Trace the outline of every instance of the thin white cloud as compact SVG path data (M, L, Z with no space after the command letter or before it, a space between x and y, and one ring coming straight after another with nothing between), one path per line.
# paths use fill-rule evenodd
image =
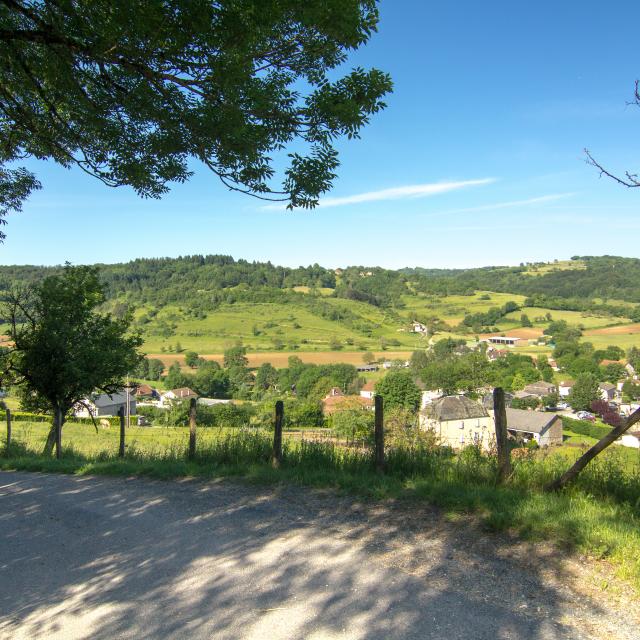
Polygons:
M495 177L471 180L443 182L407 185L380 190L361 193L348 196L324 198L319 201L318 207L327 208L369 202L427 197L474 186L480 186L496 182ZM263 210L284 210L284 205L268 205L263 207Z
M487 211L492 211L498 209L502 209L527 206L552 202L574 196L574 193L559 193L540 196L522 200L504 202L465 208L455 209L425 214L429 217L436 216L442 216L461 213L469 213Z

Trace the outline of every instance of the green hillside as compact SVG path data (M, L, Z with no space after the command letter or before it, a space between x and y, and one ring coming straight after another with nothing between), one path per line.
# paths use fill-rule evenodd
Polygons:
M236 259L224 255L195 256L175 258L141 259L126 263L98 266L107 294L106 309L117 315L133 312L137 329L143 334L147 353L166 353L189 349L204 354L216 354L240 340L251 352L333 351L339 353L373 350L409 351L425 346L428 338L410 331L414 320L427 325L430 336L450 336L470 340L482 333L523 331L522 337L534 340L548 327L550 320L562 320L596 334L583 337L598 345L615 344L627 348L636 344L636 329L622 329L640 320L640 260L607 256L507 267L490 267L474 269L404 269L395 271L376 267L354 266L333 270L316 265L294 268ZM15 286L26 286L58 271L62 267L0 266L0 294ZM546 350L530 343L520 347L534 353ZM599 334L597 330L619 326L614 332Z

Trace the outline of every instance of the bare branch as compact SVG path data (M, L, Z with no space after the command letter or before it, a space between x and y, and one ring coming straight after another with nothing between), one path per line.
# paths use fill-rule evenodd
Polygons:
M600 176L604 175L612 179L620 184L629 188L633 188L640 187L640 179L638 174L632 174L628 172L625 172L626 179L613 174L607 170L593 158L588 149L585 148L584 151L587 157L586 163L598 169L600 173Z

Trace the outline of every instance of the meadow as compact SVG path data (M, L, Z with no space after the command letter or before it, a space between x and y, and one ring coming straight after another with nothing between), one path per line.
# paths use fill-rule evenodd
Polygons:
M542 491L545 484L562 472L581 449L569 446L531 454L515 461L511 480L503 486L498 484L496 459L469 447L456 456L447 450L423 444L387 449L386 473L375 474L371 450L367 447L349 448L333 441L285 437L283 465L277 470L270 465L272 434L261 429L199 428L198 451L194 461L186 458L187 428L131 428L128 432L125 458L116 457L118 434L117 428L96 430L90 425L66 424L63 433L63 454L60 460L40 455L48 425L40 423L15 423L13 445L0 456L0 468L64 473L145 476L166 479L189 476L206 478L235 477L249 482L272 483L289 482L310 487L325 487L370 499L427 500L452 517L467 513L484 531L508 531L530 540L547 540L562 549L575 550L612 563L618 575L640 590L640 464L619 447L613 447L586 468L574 486L553 495ZM579 434L569 434L570 441Z

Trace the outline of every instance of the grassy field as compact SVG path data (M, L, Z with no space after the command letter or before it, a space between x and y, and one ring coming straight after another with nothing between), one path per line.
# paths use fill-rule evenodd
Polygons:
M622 324L631 322L628 318L605 316L607 315L596 315L577 311L557 310L535 307L524 307L520 310L507 314L504 319L498 326L500 327L515 324L520 325L520 319L522 314L526 314L532 322L536 328L543 329L549 326L549 322L544 322L538 323L533 320L537 317L543 317L548 313L550 313L554 321L563 320L572 325L582 325L588 329L603 327L607 327L614 324Z
M191 318L182 313L179 307L167 306L161 310L153 321L143 326L146 350L153 353L172 348L179 342L182 348L205 354L219 353L239 340L252 351L275 351L281 349L300 349L306 351L331 351L331 342L337 340L346 348L379 349L382 339L401 342L399 346L412 349L419 344L419 337L406 330L407 321L373 306L354 301L326 298L323 302L339 311L344 309L353 316L350 322L326 319L312 313L302 305L281 305L273 303L242 303L223 305L215 311L209 312L204 320ZM142 308L137 313L138 318L148 311Z
M45 424L15 423L14 445L0 457L0 468L83 474L144 475L164 479L187 476L214 477L240 477L249 481L267 483L290 482L308 486L333 488L372 499L401 498L407 500L425 500L452 514L475 514L479 525L486 531L506 530L532 540L548 540L564 549L573 549L612 562L620 576L640 589L640 469L620 464L620 447L613 448L585 470L575 485L562 493L548 494L541 488L565 468L580 449L567 447L539 453L515 462L513 476L506 486L496 485L496 462L494 458L480 455L471 447L455 457L442 450L422 446L392 449L387 452L387 469L385 475L375 474L371 452L368 448L351 449L328 442L285 439L283 464L279 470L270 465L271 433L253 429L198 429L198 455L190 462L186 457L187 429L132 428L128 435L128 448L124 458L116 458L117 429L106 429L97 434L91 426L67 424L63 433L63 457L58 460L39 455L47 428Z

